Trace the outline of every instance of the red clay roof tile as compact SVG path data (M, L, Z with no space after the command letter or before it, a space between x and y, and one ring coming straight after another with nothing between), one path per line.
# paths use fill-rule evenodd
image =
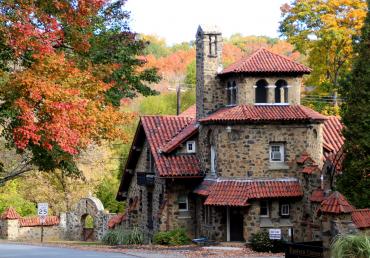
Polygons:
M15 220L20 218L20 216L17 212L13 207L10 207L8 208L4 211L0 217L0 219L5 220Z
M19 223L21 228L22 227L28 227L41 226L41 222L39 217L37 216L32 216L34 217L30 217L20 218ZM43 225L46 226L52 226L59 225L60 221L59 217L57 216L47 216Z
M333 116L329 116L328 119L324 122L323 133L324 142L332 147L334 152L338 152L341 148L344 143L344 138L341 132L343 128L343 124L341 122L339 117Z
M164 155L159 152L171 139L195 121L193 119L188 117L170 116L145 116L141 118L142 124L154 158L156 164L159 172L159 176L164 177L202 177L199 161L195 154L177 155Z
M207 195L207 198L204 204L207 205L232 206L249 206L248 200L253 199L288 197L299 197L303 196L302 188L297 180L250 180L246 181L240 180L220 180L220 179L211 183L207 183L208 180L204 180L200 189L200 195ZM194 192L199 194L199 188Z
M352 215L352 220L356 226L358 228L362 229L366 228L370 228L370 209L368 208L364 209L358 209L353 211L351 215Z
M161 146L161 151L165 153L169 153L176 149L179 145L193 136L198 132L198 126L197 126L195 121L194 121L186 127L180 132L175 136L167 143L162 147Z
M119 213L113 216L113 217L109 219L108 223L108 227L109 229L113 229L114 227L118 225L123 221L125 214Z
M286 57L272 52L264 48L260 48L249 56L242 59L232 64L223 70L220 74L239 73L292 73L309 74L311 71L311 69L290 59Z
M318 189L314 190L309 198L310 201L312 202L316 202L321 203L325 198L324 191L321 189Z
M343 195L336 191L335 191L328 197L324 200L323 200L321 204L320 211L323 213L329 213L336 214L351 213L354 209L353 207L347 200Z
M318 166L316 165L308 165L310 166L305 166L301 171L302 173L310 175L317 171L319 171Z
M200 119L200 122L206 123L215 122L267 122L276 121L299 122L306 122L314 120L320 120L324 121L326 117L311 109L307 107L299 105L241 105L233 107L226 108L222 108L210 115L204 118Z
M190 107L180 114L178 115L184 117L188 117L195 118L196 116L196 106L195 104L191 106Z

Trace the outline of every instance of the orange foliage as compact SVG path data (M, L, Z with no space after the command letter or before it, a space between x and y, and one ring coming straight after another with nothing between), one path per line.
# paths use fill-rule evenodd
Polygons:
M75 155L93 141L98 142L102 139L112 140L123 136L119 126L130 121L131 115L122 113L104 101L104 93L112 86L94 77L90 70L82 71L75 66L73 62L66 60L63 54L55 54L48 57L43 58L33 64L31 68L14 74L2 90L2 94L13 100L12 103L18 111L18 122L13 131L14 142L18 149L25 150L30 144L39 145L50 150L56 145L66 152Z

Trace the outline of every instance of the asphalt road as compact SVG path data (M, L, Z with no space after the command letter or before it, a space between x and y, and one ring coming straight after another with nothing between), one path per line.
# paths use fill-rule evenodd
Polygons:
M73 249L64 248L48 247L14 244L8 244L0 243L0 258L35 258L33 257L41 258L132 258L136 256L134 256L116 253L112 253L89 251L84 251Z

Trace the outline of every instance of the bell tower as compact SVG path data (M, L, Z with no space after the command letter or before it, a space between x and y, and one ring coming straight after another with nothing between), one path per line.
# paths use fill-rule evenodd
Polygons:
M196 110L196 116L197 120L206 116L214 111L223 105L223 92L224 90L220 84L217 75L222 69L221 65L222 51L222 36L220 30L215 26L207 26L199 25L196 36Z

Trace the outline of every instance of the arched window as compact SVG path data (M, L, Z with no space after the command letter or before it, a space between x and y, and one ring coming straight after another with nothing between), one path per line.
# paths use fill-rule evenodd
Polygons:
M267 86L268 84L266 80L259 80L258 82L257 80L255 91L255 103L267 103Z
M234 81L229 81L227 84L227 105L236 105L236 89L236 82Z
M287 102L287 92L288 88L285 86L287 86L287 82L284 80L278 80L275 84L276 88L275 89L275 103L283 103Z

